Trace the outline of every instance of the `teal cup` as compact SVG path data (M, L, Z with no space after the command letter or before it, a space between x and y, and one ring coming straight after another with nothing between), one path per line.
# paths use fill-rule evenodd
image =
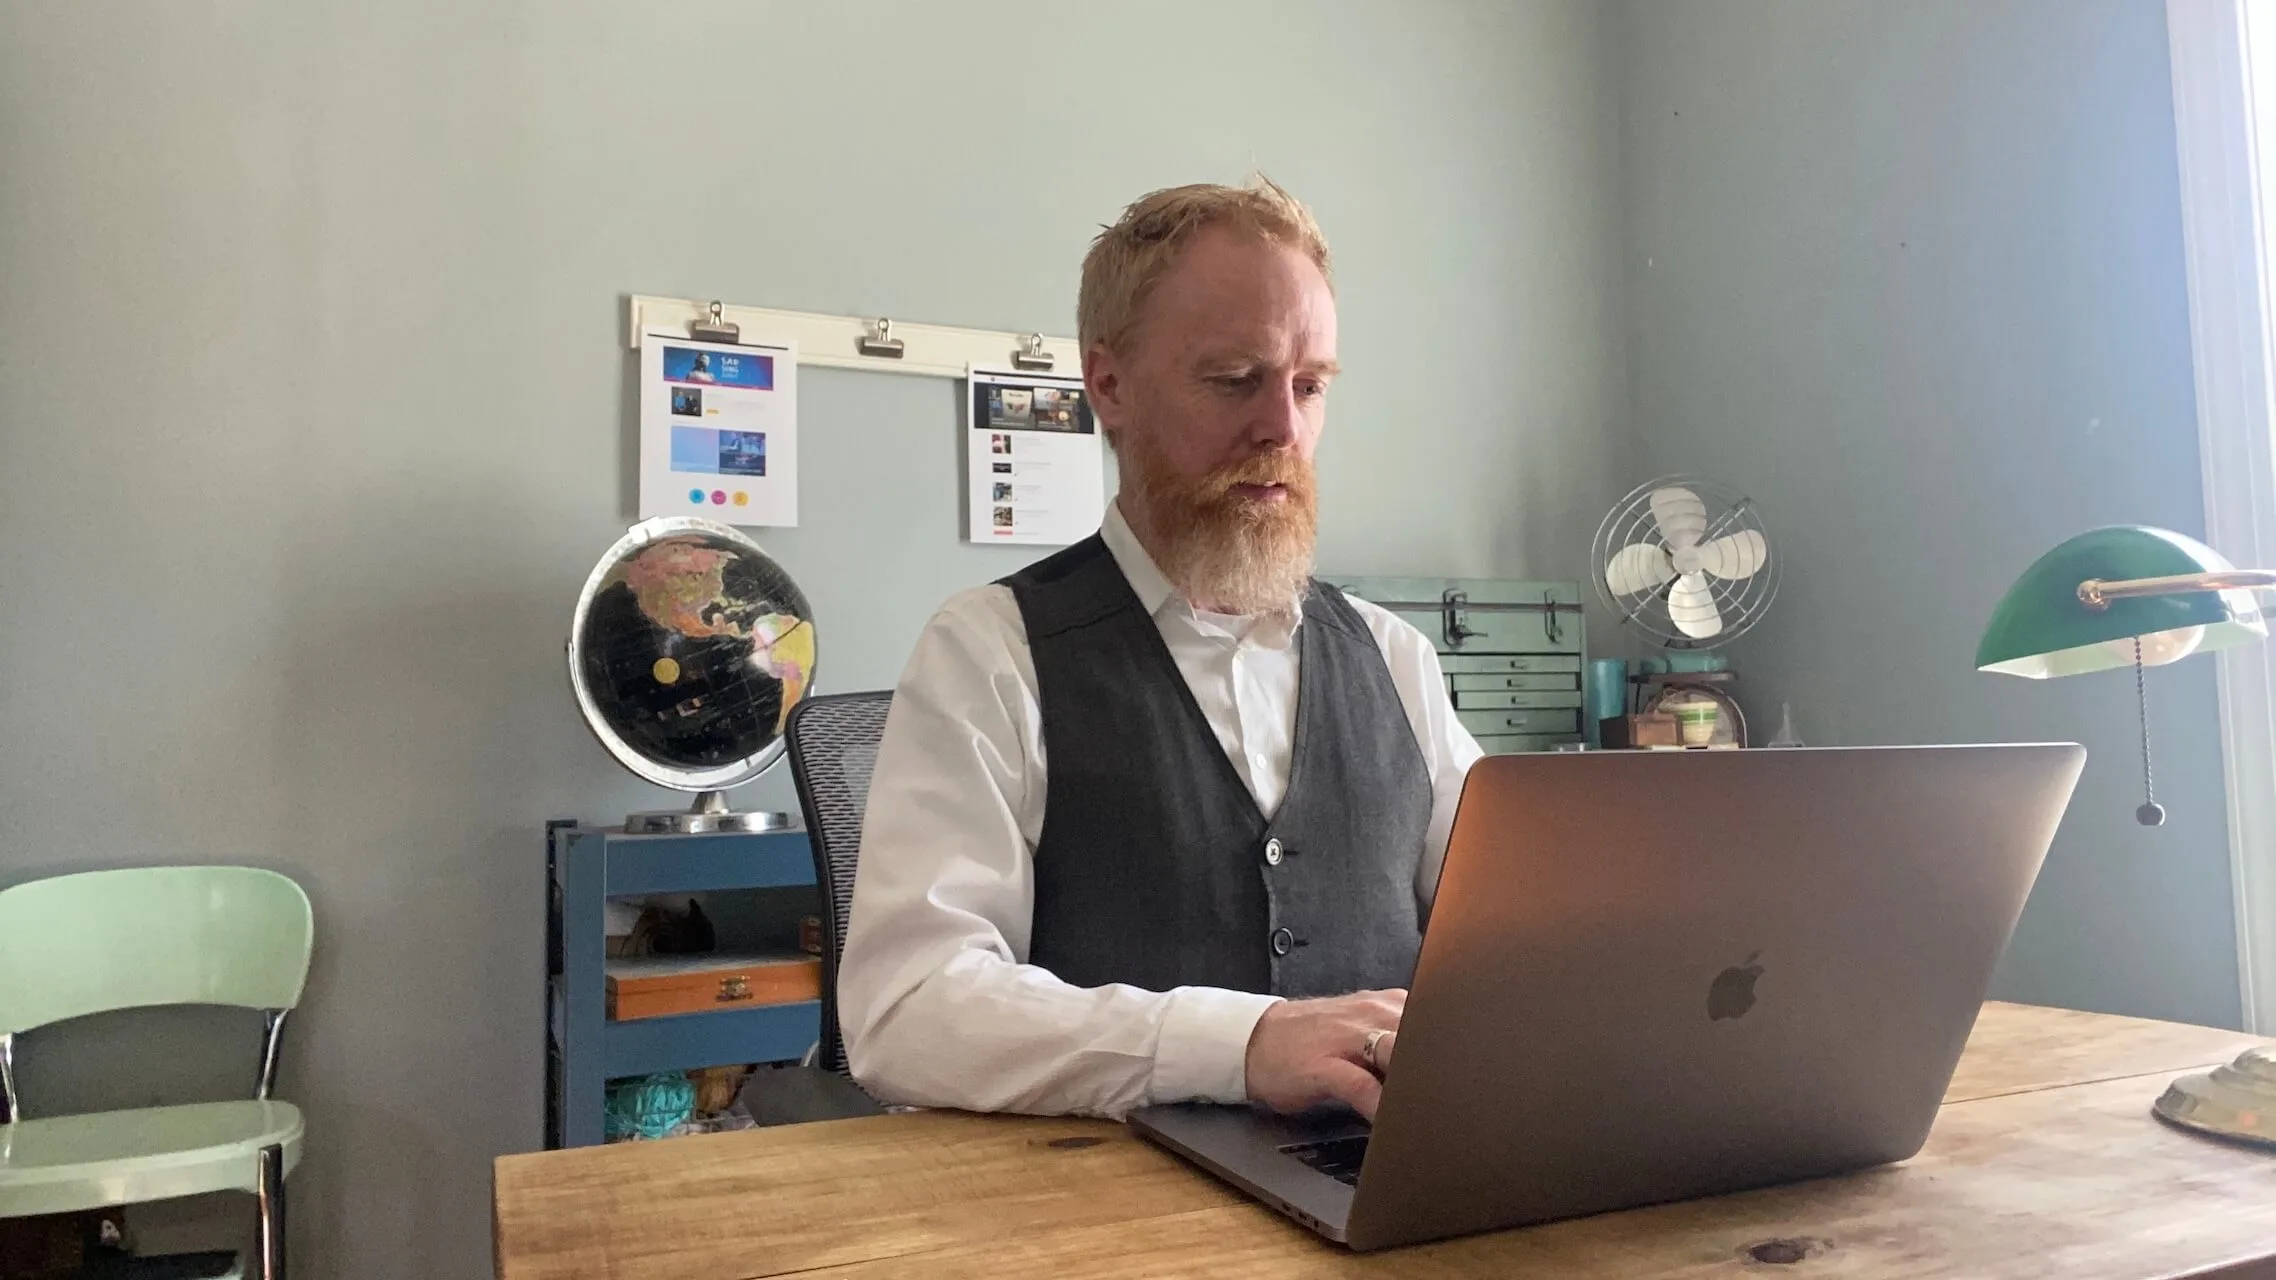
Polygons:
M1589 665L1585 698L1590 720L1596 722L1625 715L1628 690L1628 674L1625 660L1608 658L1592 660Z

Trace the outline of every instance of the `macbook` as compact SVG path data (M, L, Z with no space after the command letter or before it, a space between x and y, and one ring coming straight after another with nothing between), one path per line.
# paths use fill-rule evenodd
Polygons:
M1129 1117L1135 1130L1334 1241L1371 1249L1831 1175L1907 1159L1922 1147L2000 958L2084 765L2082 746L2060 744L1500 754L1479 759L1467 777L1378 1112L1371 1127L1346 1108L1282 1117L1259 1108L1188 1103L1144 1108Z

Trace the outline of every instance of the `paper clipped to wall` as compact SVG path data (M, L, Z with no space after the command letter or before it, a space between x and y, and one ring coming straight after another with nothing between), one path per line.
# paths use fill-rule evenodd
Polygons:
M1095 533L1103 519L1106 503L1103 442L1080 378L974 367L969 372L970 410L966 443L969 540L975 543L1067 545Z
M790 340L750 339L735 343L693 340L666 330L643 331L640 358L640 519L676 515L703 516L734 525L794 526L798 523L797 468L796 351Z

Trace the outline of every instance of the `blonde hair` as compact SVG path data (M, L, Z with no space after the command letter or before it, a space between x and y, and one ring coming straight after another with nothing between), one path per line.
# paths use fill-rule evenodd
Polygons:
M1203 228L1223 226L1304 252L1333 286L1325 237L1304 204L1261 173L1247 187L1193 184L1153 191L1127 206L1120 218L1095 238L1082 264L1077 310L1079 344L1087 352L1095 343L1120 351L1134 331L1149 295L1174 264L1185 241Z

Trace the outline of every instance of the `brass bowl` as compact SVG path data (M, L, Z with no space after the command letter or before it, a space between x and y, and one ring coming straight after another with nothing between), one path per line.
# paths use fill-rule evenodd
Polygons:
M2215 1136L2276 1148L2276 1046L2260 1046L2245 1051L2229 1064L2175 1080L2154 1105L2155 1114L2172 1123Z

